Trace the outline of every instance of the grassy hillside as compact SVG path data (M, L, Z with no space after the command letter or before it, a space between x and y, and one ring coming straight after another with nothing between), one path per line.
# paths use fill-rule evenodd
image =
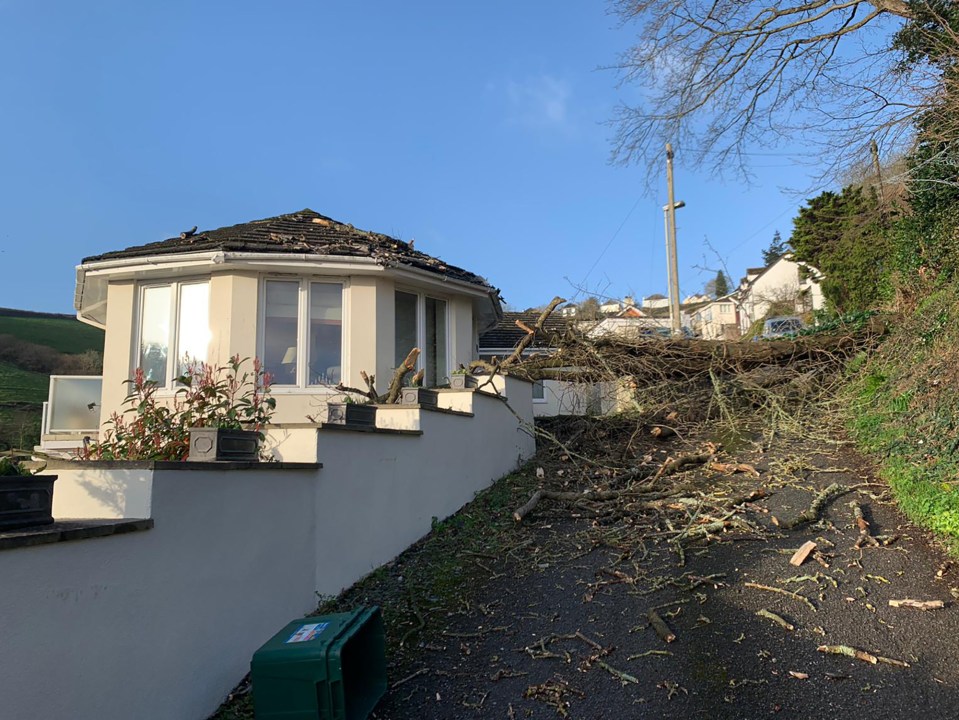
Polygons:
M6 336L3 349L6 360L0 360L0 450L12 448L29 449L39 442L42 404L48 397L49 376L47 372L62 373L89 372L91 356L96 359L95 353L101 353L103 348L103 331L80 322L70 315L50 314L0 308L0 336Z
M70 316L39 314L27 316L13 316L9 310L0 309L0 335L10 335L29 342L47 346L64 353L81 353L88 350L102 351L104 334L102 330L83 323Z
M851 430L862 447L873 454L903 510L915 521L938 532L953 551L959 554L959 284L950 284L931 294L908 315L875 356L858 371L851 387Z
M8 363L0 361L0 404L11 403L27 403L40 405L47 400L48 394L49 377L43 374L24 370Z

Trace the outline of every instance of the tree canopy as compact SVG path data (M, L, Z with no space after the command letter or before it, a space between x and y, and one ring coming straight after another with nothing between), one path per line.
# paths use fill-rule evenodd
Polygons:
M789 242L783 241L780 232L776 230L770 244L762 253L764 267L768 267L777 261L789 251Z
M834 310L844 312L874 308L887 298L890 264L890 238L886 216L874 189L848 186L839 193L826 191L806 202L795 219L791 242L797 260L805 261L823 273L822 288L824 296Z
M614 121L618 127L613 157L623 162L658 163L666 140L694 161L747 172L748 152L757 145L774 146L784 140L813 143L838 173L851 165L854 158L868 156L874 139L887 154L910 138L915 118L931 108L955 80L954 68L959 52L957 11L952 0L803 0L771 4L755 0L613 0L613 8L626 25L638 25L637 41L621 56L618 65L624 83L641 86L641 102L621 107Z

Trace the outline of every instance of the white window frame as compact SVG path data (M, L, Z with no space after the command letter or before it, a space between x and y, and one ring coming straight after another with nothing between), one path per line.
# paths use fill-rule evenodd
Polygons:
M332 276L263 275L260 279L258 291L257 325L256 336L257 357L265 357L266 283L272 281L298 283L297 306L297 358L308 358L309 340L310 288L312 283L337 285L341 286L341 345L340 382L346 382L349 377L348 358L349 339L348 324L349 283L347 278ZM295 384L277 385L271 386L271 394L336 393L334 387L329 385L309 385L309 363L297 361L297 380Z
M543 397L537 398L534 393L531 401L535 404L545 404L549 402L549 400L546 396L547 389L545 385L545 379L540 379L532 382L534 390L537 386L541 388L543 392Z
M393 301L395 311L395 293L400 292L417 296L416 315L416 347L421 349L420 357L417 359L416 370L424 368L424 358L426 350L426 298L445 302L446 346L445 350L446 362L446 368L442 373L442 377L437 378L437 384L449 379L451 370L452 348L451 301L449 297L406 286L396 285L394 289ZM397 353L395 345L396 341L394 334L394 357ZM410 349L404 349L403 353L408 353Z
M163 383L157 382L157 388L161 390L174 391L175 387L176 372L179 361L179 313L181 288L186 285L206 284L208 293L208 302L211 289L211 278L207 276L160 281L144 281L137 284L134 339L130 361L131 375L140 365L140 349L142 338L142 312L144 308L144 294L147 289L166 287L171 288L170 311L170 328L168 340L168 349L166 375ZM208 344L208 362L210 345ZM208 324L210 319L208 309Z

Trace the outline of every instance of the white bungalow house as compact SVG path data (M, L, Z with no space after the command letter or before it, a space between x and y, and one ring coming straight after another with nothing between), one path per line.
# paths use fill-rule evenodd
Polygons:
M740 312L738 302L738 298L734 293L708 302L694 310L691 316L691 325L694 331L705 340L737 340L740 336Z
M77 268L75 306L79 320L105 329L103 381L93 391L103 420L122 408L128 380L137 367L161 386L161 392L172 394L185 357L222 365L235 355L261 358L273 381L277 423L295 423L322 412L337 383L363 388L361 371L375 375L378 390L384 392L394 369L413 347L420 347L426 386L442 385L454 367L475 358L479 333L496 323L502 314L499 293L484 278L413 249L413 245L382 234L360 230L308 209L209 231L189 231L170 239L87 257ZM65 417L52 394L44 430L52 437L71 428L52 427L50 418Z
M740 330L745 333L753 323L765 317L772 311L783 315L808 313L824 307L824 299L820 285L823 275L818 269L806 263L795 260L792 253L787 253L768 267L760 269L749 269L737 290L740 310L739 316Z

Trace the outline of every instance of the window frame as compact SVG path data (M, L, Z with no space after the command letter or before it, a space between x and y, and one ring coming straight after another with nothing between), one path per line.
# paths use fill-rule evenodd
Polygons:
M131 374L141 367L140 360L141 343L143 338L143 311L145 306L144 295L148 289L170 287L169 325L168 342L165 377L162 383L157 381L156 386L159 391L175 391L177 387L176 379L179 375L177 368L179 361L181 290L183 286L205 284L207 288L207 322L209 328L210 320L210 309L211 276L182 277L175 280L149 280L136 283L136 299L134 317L134 338L130 360ZM208 363L212 339L212 328L210 328L210 337L207 347L207 361Z
M549 402L549 400L546 396L546 392L545 379L541 379L533 381L533 389L532 402L535 404L545 404ZM538 386L542 391L542 397L536 397L535 390Z
M336 393L333 384L309 384L309 345L311 284L340 285L341 295L340 379L342 383L349 377L348 358L349 336L348 332L349 304L349 285L348 278L337 276L308 276L277 274L261 275L258 290L256 337L257 357L265 358L266 290L267 283L271 281L297 283L297 358L307 358L307 362L297 361L296 384L275 384L271 386L271 394Z
M449 379L453 350L451 317L452 313L452 303L450 298L441 294L431 292L418 288L398 284L394 286L393 301L394 313L396 306L396 293L400 292L416 296L416 347L421 349L420 355L417 359L416 370L423 369L425 365L426 345L426 302L427 298L445 303L445 352L446 368L436 380L438 386ZM395 329L394 324L394 364L397 356ZM409 350L407 348L404 352L404 359ZM391 370L397 369L395 364Z

